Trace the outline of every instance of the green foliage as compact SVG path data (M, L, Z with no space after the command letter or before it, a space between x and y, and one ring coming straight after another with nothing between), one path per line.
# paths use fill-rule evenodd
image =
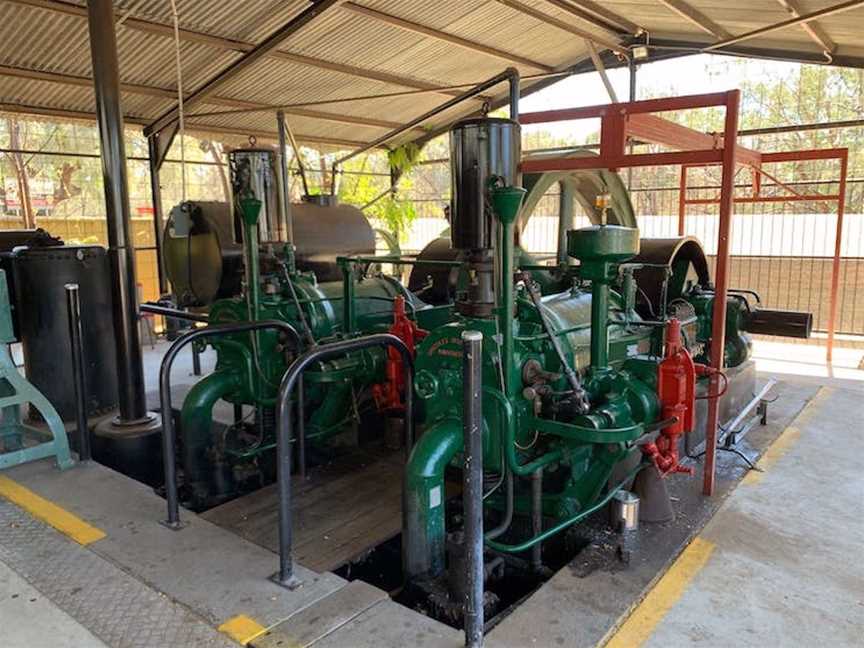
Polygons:
M408 142L388 152L388 160L390 168L401 174L407 173L413 169L419 159L422 148L413 142Z

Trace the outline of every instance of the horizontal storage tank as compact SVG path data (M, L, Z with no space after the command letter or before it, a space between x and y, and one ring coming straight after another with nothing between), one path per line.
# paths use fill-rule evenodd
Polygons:
M231 211L225 202L189 202L178 205L171 210L163 238L163 252L166 274L172 285L180 306L207 307L213 300L239 295L243 273L242 244L237 240ZM375 254L375 234L367 219L358 208L343 204L329 205L306 202L291 205L297 268L314 271L319 281L341 280L341 272L335 262L337 256ZM268 254L268 242L261 242L262 254Z

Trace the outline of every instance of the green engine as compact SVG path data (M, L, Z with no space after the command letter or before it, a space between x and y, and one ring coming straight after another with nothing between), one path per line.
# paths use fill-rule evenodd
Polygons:
M566 232L566 250L572 262L561 269L566 290L544 295L532 273L537 267L515 268L515 228L524 191L518 187L519 124L497 118L462 121L451 130L451 241L465 260L465 278L455 296L455 319L431 331L417 349L415 391L421 402L422 432L406 467L403 503L403 565L408 582L425 596L439 615L460 616L461 531L458 502L447 497L447 474L463 470L463 332L482 333L482 462L487 488L484 498L485 544L490 563L509 556L540 571L542 545L605 505L619 490L633 487L634 480L655 480L690 469L679 461L679 441L695 427L695 395L698 388L705 398L720 398L709 365L715 298L702 248L693 239L654 240L641 253L638 229L606 224L607 205L601 198L594 226ZM796 318L796 314L760 311L741 293L732 293L726 304L726 368L745 364L750 354L749 330L771 333L770 320Z
M293 415L304 417L303 443L322 444L356 423L365 408L400 418L405 391L414 389L419 434L404 470L402 541L405 592L419 592L439 615L460 616L462 547L459 508L447 490L447 476L463 471L463 332L482 333L482 458L486 491L483 501L489 564L520 560L537 573L542 567L542 546L604 506L619 490L634 488L634 480L657 480L689 469L679 461L680 439L695 429L695 394L719 399L709 362L716 301L702 247L693 239L640 241L637 228L607 224L607 204L601 199L592 227L566 231L567 263L560 258L551 282L545 270L519 254L516 233L524 192L519 185L520 125L507 119L482 118L462 121L451 130L451 244L446 259L422 259L427 266L440 268L454 292L450 303L430 307L396 280L375 270L380 259L356 254L336 255L337 280L318 281L316 272L298 269L294 246L282 243L259 246L260 191L249 168L240 173L232 160L236 221L243 239L243 278L236 292L209 303L210 324L270 320L290 323L300 336L300 344L271 329L210 339L218 355L215 371L195 385L184 400L181 416L183 464L192 506L206 507L237 495L249 480L259 483L275 479L275 401L282 377L299 352L325 342L382 332L412 331L409 346L415 351L414 385L395 384L403 375L383 348L350 353L305 370ZM750 332L807 337L811 323L809 315L759 309L752 295L732 290L726 304L725 367L742 367L750 357ZM234 424L222 430L213 425L213 408L220 400L234 405ZM420 259L382 257L388 263L420 263Z

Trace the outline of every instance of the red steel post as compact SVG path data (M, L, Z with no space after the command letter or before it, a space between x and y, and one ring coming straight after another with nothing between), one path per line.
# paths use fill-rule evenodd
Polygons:
M837 316L840 270L840 261L843 226L845 207L848 158L848 150L844 150L840 157L840 176L838 192L837 215L834 254L832 266L832 272L829 314L826 360L831 364L833 357L833 350Z
M728 271L734 200L734 183L740 95L738 89L727 92L724 132L721 190L721 198L719 208L718 243L715 268L715 295L713 311L711 346L711 365L718 371L722 371L724 365L725 345L726 304L728 293ZM719 422L719 398L709 398L708 403L708 416L705 439L705 460L703 476L703 495L713 496L715 483L716 443ZM710 378L709 393L719 394L719 375L715 373Z
M687 171L688 167L685 165L681 165L679 189L679 195L678 230L678 236L684 236L685 230L685 221L687 201L686 199L687 183Z

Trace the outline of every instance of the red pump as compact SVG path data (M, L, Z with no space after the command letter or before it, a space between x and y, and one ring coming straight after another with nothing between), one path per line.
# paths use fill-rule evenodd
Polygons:
M678 448L679 436L693 431L695 412L695 382L696 376L719 374L725 378L723 373L712 367L694 362L690 354L682 343L680 320L672 318L668 322L665 333L665 356L658 368L658 394L661 405L661 418L665 420L674 419L672 423L663 428L655 441L642 447L643 452L653 460L662 476L674 473L694 474L694 468L681 466ZM719 398L725 391L725 387L721 392L699 398Z
M665 357L658 367L658 394L661 405L661 416L663 420L674 419L672 423L663 428L655 441L642 447L643 452L653 460L662 476L681 472L693 475L693 468L681 466L679 462L678 441L680 435L691 432L694 426L695 402L695 379L697 370L692 358L682 343L680 321L674 318L669 320L665 333Z
M372 394L379 411L399 411L403 408L401 396L405 388L401 354L395 349L391 347L387 351L387 358L385 368L385 374L386 378L384 382L373 386ZM413 356L415 352L416 344L421 341L428 335L428 331L422 329L412 320L408 318L405 307L405 298L401 295L397 295L393 302L393 322L388 332L402 340Z

